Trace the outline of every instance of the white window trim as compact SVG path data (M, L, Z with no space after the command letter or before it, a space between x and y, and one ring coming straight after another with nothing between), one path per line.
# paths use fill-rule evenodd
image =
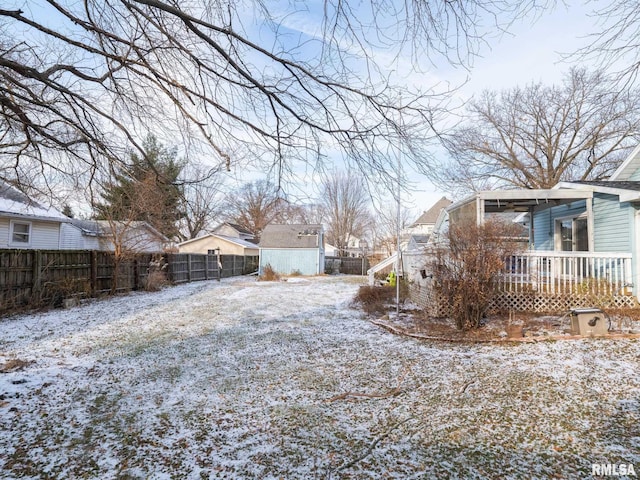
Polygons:
M32 222L19 220L10 220L9 239L9 246L22 247L27 247L31 246L32 240L32 233L33 231ZM26 225L29 227L28 234L28 242L18 242L14 241L14 228L15 224Z

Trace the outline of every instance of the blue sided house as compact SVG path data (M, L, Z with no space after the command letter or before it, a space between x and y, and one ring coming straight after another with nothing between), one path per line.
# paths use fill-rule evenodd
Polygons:
M490 217L519 212L517 218L528 230L527 249L507 262L507 269L502 279L502 289L514 296L519 292L541 295L563 297L565 303L557 307L572 307L599 300L605 306L636 306L640 296L640 145L630 155L608 180L561 182L552 189L483 191L454 204L447 209L450 222L460 221L464 218L474 218L478 224Z

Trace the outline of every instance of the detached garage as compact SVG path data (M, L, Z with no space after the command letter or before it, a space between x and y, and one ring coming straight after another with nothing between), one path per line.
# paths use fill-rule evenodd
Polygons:
M290 225L276 224L271 224L266 226L262 233L259 246L260 256L260 266L259 271L261 275L265 266L270 265L273 270L280 274L287 275L294 273L305 275L315 275L324 273L324 265L323 230L321 224L294 224Z

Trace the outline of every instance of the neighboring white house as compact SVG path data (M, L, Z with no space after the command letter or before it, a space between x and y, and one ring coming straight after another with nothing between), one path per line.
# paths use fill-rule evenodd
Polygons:
M114 251L117 244L131 251L139 253L154 253L163 252L169 243L169 239L146 222L140 221L125 222L120 221L70 219L70 224L63 227L64 244L69 248L89 250Z
M67 217L55 209L45 207L18 190L3 182L0 182L0 248L19 249L62 249L67 248L64 243L64 239L61 233L63 226L67 226L71 219Z
M324 243L325 256L330 257L335 257L339 256L340 250L336 247L328 243Z
M144 253L162 252L169 241L166 237L145 222L115 222L73 219L66 216L54 208L44 206L8 184L0 182L0 248L9 248L52 250L91 250L114 251L114 235L119 238L118 243L133 251Z
M345 247L342 251L343 255L340 255L340 249L332 244L325 243L324 247L326 256L337 256L360 257L366 252L363 247L363 240L360 238L352 235L348 235ZM367 245L367 241L364 241L364 244Z
M432 232L442 212L454 202L443 197L435 203L432 207L425 211L423 213L414 223L403 232L409 236L414 235L430 235Z

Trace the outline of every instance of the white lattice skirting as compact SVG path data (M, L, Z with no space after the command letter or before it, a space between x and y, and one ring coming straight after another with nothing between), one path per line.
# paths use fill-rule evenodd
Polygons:
M639 308L640 304L634 296L624 295L610 295L600 296L592 294L554 294L534 292L502 292L495 295L490 309L491 313L511 311L538 313L564 313L574 308L589 307L595 307L607 309L614 309ZM411 300L427 312L430 317L444 317L448 315L449 307L446 300L435 293L430 286L413 284L409 289Z

